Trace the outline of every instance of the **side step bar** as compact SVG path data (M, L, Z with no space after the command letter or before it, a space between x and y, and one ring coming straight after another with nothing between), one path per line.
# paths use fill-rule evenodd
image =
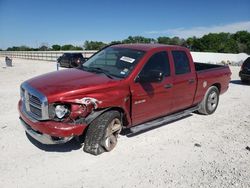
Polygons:
M200 108L198 104L197 106L193 107L190 108L173 114L156 119L142 124L140 124L131 128L130 129L131 133L133 134L144 131L148 129L152 129L159 126L175 120L179 119L188 115L193 112L198 110Z

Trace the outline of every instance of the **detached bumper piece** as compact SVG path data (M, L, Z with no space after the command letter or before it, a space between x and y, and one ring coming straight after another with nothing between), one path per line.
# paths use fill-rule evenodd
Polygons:
M41 133L38 131L33 130L30 126L23 121L21 117L20 119L21 123L23 126L27 134L28 134L33 138L39 142L43 144L49 145L58 144L62 144L67 142L73 138L73 136L67 137L56 137Z

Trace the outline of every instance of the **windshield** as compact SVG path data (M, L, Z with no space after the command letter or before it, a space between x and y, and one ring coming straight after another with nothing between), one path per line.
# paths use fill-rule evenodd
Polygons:
M138 62L145 53L146 52L132 49L122 48L109 47L102 50L93 56L87 61L83 64L82 69L87 71L91 71L95 70L102 71L107 74L116 77L120 78L124 78L127 77L134 68Z

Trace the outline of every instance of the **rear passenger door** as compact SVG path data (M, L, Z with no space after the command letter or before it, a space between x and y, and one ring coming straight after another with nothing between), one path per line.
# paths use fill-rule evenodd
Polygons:
M171 50L172 58L174 64L175 74L173 78L173 111L176 111L184 109L191 106L193 102L194 97L196 88L196 73L194 69L194 66L190 66L189 58L188 57L186 53L186 51L180 50Z

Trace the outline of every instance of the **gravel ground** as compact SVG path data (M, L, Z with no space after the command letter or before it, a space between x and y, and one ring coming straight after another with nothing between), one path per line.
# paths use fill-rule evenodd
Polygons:
M233 74L229 90L221 97L217 111L213 115L207 116L192 114L188 117L133 137L120 136L118 145L112 152L103 154L99 156L94 156L83 152L80 144L73 140L65 145L51 146L44 146L27 137L19 122L17 108L17 103L19 99L19 84L27 79L43 73L54 71L56 67L55 63L51 62L13 59L14 67L0 68L0 140L0 188L7 188L54 187L52 188L83 187L140 187L144 188L153 187L250 187L250 131L250 85L242 85L238 78L239 67L230 67ZM5 61L1 57L0 62Z

